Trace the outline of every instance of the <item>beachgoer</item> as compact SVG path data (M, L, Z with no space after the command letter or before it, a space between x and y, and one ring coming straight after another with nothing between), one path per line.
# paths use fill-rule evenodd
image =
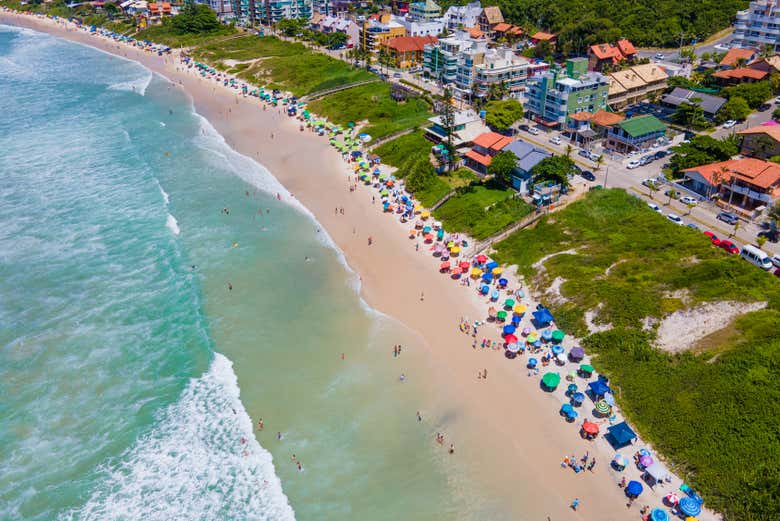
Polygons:
M405 381L405 374L402 373L399 378L400 381L403 382Z
M303 470L302 467L302 465L300 461L297 462L297 467L299 472Z
M417 418L418 422L421 422L422 421L422 417L419 411L417 411Z
M341 359L344 360L345 358L345 354L343 353L341 353Z
M292 454L291 459L293 461L297 460L296 459L296 455L294 454Z
M277 438L280 442L281 441L283 437L281 432L278 432L277 434Z
M595 467L596 463L596 459L594 456L588 466L588 470L592 472L593 472L593 468Z
M421 292L420 300L421 302L424 301L424 292Z
M262 431L264 427L264 423L262 418L260 418L258 422L258 430L261 431Z
M233 288L233 286L231 282L230 282L228 282L228 288L231 292Z
M454 454L455 450L454 448L454 444L451 444L449 450L448 449L449 454Z
M570 506L575 511L577 511L579 504L579 499L577 498L575 498L572 502Z
M620 489L621 488L625 488L626 484L626 478L627 477L623 476L619 484Z

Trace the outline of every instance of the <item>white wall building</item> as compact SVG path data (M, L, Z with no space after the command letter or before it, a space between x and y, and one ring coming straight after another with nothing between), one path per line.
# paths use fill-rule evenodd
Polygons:
M436 37L443 32L444 24L442 20L433 20L425 22L415 21L408 17L406 18L397 18L396 21L405 27L407 36L432 36Z
M761 49L768 45L775 52L780 51L780 0L759 0L751 2L748 9L737 12L732 42L737 46Z
M460 28L467 28L477 26L477 21L482 11L482 7L480 1L477 1L461 6L450 6L443 16L445 24L450 31L454 31Z

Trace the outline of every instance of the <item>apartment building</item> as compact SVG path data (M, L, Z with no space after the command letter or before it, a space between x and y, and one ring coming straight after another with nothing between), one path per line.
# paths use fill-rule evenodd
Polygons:
M609 83L608 98L608 105L614 110L621 110L627 106L635 104L650 97L660 95L667 87L668 74L659 65L651 63L631 67L624 70L608 74Z
M359 37L361 47L373 53L377 53L385 42L390 39L407 35L405 27L400 23L389 13L383 13L375 17L366 20L361 28Z
M431 21L440 18L442 14L441 7L432 0L427 0L423 2L415 2L409 4L409 16L417 21Z
M310 19L313 11L313 0L232 0L232 10L235 17L250 23L262 23L267 25L271 25L278 22L283 19Z
M757 0L750 3L748 9L737 12L732 43L740 47L762 49L768 46L774 52L780 51L780 0Z
M450 6L443 16L445 24L448 30L453 31L460 30L477 26L479 17L482 13L482 7L480 2L476 1L462 6Z

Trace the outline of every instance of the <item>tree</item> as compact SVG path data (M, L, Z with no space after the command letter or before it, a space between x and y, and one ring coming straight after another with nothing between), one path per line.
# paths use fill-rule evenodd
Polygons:
M692 210L696 205L696 203L694 203L688 202L690 203L686 203L686 208L687 206L688 211L686 215L690 215Z
M604 159L603 154L601 155L599 155L595 162L596 164L596 168L595 168L597 171L600 170L600 169L604 162Z
M776 121L780 121L780 108L778 108L774 110L772 114L772 119Z
M485 108L486 112L486 124L492 129L498 132L504 132L508 130L519 120L524 116L523 108L519 101L512 99L501 101L492 101L487 104Z
M451 172L454 166L456 149L453 142L453 138L455 123L455 108L453 102L452 90L446 86L440 98L440 109L439 113L446 133L445 144L448 154L448 171Z
M756 243L759 248L762 248L765 243L766 243L768 239L765 235L761 235L756 237Z
M687 102L680 104L675 112L672 116L672 119L676 122L683 125L690 130L696 129L699 130L704 129L710 126L704 115L704 111L699 104L701 103L701 98L690 98L690 103Z
M716 115L716 121L720 123L729 120L743 120L747 118L751 111L751 110L747 102L744 98L737 96L733 96L727 101L723 105Z
M682 170L697 166L722 161L726 161L739 152L737 136L729 136L720 140L704 135L697 135L692 138L690 142L679 145L672 148L675 153L669 161L673 173L677 174Z
M573 148L571 144L567 144L565 150L565 157L570 158L573 150Z
M493 176L507 186L511 186L511 172L515 169L518 159L514 153L510 151L502 151L493 157L491 163L488 168L488 174Z
M751 109L756 109L773 95L772 86L771 81L766 80L753 83L745 83L723 89L722 93L729 99L737 96L745 99Z
M220 28L221 25L215 12L206 5L193 3L185 5L178 15L171 18L169 22L175 31L181 34L195 34L212 32Z
M536 45L533 49L533 57L541 60L545 60L553 54L553 50L549 41L543 40L536 44Z
M534 166L531 173L534 175L534 181L552 181L564 187L569 186L568 177L569 173L573 170L574 164L573 160L566 156L552 156L544 159Z

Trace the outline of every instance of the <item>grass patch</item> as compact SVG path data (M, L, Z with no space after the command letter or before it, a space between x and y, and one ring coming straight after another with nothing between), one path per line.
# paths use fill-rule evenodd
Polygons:
M441 176L444 181L452 188L454 189L470 185L470 184L478 182L479 179L473 171L464 167L462 167L448 174Z
M514 191L508 190L494 183L471 184L457 188L457 194L449 199L433 213L435 218L441 221L448 231L463 232L468 234L476 239L484 239L508 226L531 212L532 208L520 198L514 197Z
M412 133L400 136L377 147L372 151L380 157L383 163L392 166L399 167L411 157L428 157L430 154L432 143L424 138L424 130L419 130Z
M380 82L360 86L328 95L309 104L309 108L315 113L341 124L368 120L368 126L362 130L377 139L399 131L423 125L431 115L429 111L429 104L419 97L411 97L404 102L399 103L390 98L390 87L388 83Z
M205 33L191 34L178 34L175 29L168 24L151 26L135 35L135 39L146 40L172 47L190 47L200 45L215 38L237 34L237 30L233 27L225 25L221 25L217 30Z
M561 211L545 216L534 228L522 230L496 245L498 261L518 265L520 273L534 276L532 263L549 254L575 248L578 254L553 256L545 262L546 272L533 282L542 288L558 276L565 279L560 292L569 302L552 308L561 325L572 333L587 336L582 315L600 305L599 320L613 324L615 329L586 337L582 343L595 357L595 365L610 377L623 410L642 435L673 462L679 472L703 494L709 506L726 513L726 519L771 519L770 513L780 511L780 471L772 458L755 458L759 454L780 454L777 420L780 415L780 306L780 285L775 277L711 245L700 232L671 224L624 191L612 189L591 192ZM718 300L769 301L768 308L739 317L715 351L670 354L651 347L655 332L641 330L641 320L648 316L660 318L684 304L668 293L685 289L690 305Z

